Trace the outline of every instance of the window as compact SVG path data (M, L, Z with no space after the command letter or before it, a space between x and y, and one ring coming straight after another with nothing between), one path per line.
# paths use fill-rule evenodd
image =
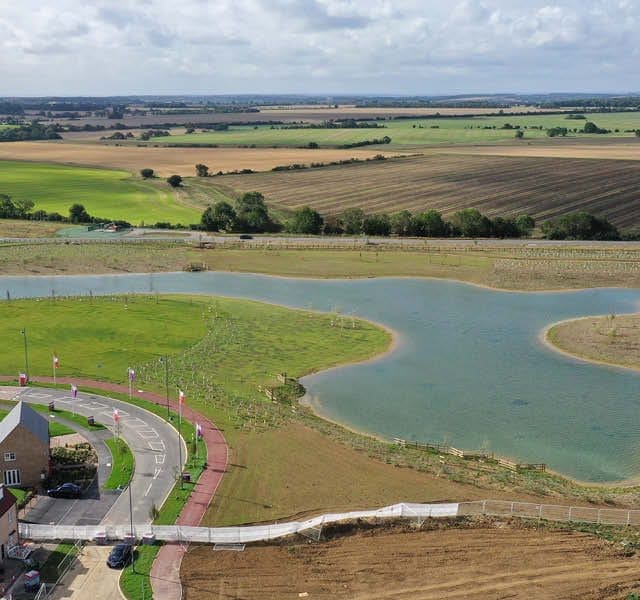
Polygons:
M8 517L8 522L9 524L13 523L13 515L12 510L9 510Z
M20 485L20 469L12 469L4 471L4 483L9 486L14 485Z
M14 461L16 460L16 454L13 452L5 452L4 455L4 460L5 462Z

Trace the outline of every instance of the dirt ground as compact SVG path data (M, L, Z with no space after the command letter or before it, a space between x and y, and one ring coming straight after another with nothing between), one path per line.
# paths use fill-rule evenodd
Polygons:
M283 545L246 547L243 552L212 551L211 547L200 547L190 551L184 558L181 573L186 600L272 599L285 600L289 598L369 600L388 599L401 600L490 599L585 600L624 599L631 593L639 591L638 574L640 559L636 556L627 556L623 547L589 535L568 531L528 528L516 523L485 523L476 528L419 530L385 528L359 532L322 543L298 542Z
M620 160L640 160L640 139L628 138L622 139L618 138L609 140L604 143L598 141L598 143L576 142L570 141L552 144L541 142L524 145L487 145L469 146L457 148L449 147L445 150L449 154L464 154L501 156L510 157L542 157L565 158L609 159Z
M554 346L567 353L591 360L640 369L640 314L632 315L610 315L565 321L551 328L548 333L548 341Z
M123 146L83 143L49 142L16 142L0 145L0 160L22 160L124 169L136 173L143 168L153 168L158 176L165 177L175 173L184 176L195 176L195 163L205 163L211 172L250 169L257 171L268 171L276 166L297 163L326 162L354 158L366 159L382 152L378 150L303 149L269 148L256 149L246 148L219 148L151 147Z

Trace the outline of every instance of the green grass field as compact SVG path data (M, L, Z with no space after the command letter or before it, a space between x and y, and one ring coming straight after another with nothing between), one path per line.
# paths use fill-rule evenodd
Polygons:
M16 199L32 199L35 203L35 208L68 216L70 206L75 203L83 204L90 215L106 218L126 220L135 225L142 223L154 223L160 221L180 222L187 224L199 221L200 213L196 210L178 203L169 189L164 189L136 179L124 171L78 167L40 163L9 161L0 161L0 194L6 194Z
M54 421L49 421L49 431L50 437L54 437L77 433L73 429L62 423ZM0 409L0 421L3 420L10 410Z
M127 486L134 472L134 457L127 443L121 438L110 438L105 441L111 452L113 461L111 474L105 483L103 488L113 490Z
M385 128L363 129L281 129L276 126L235 126L226 131L174 135L168 138L154 139L153 143L238 145L275 146L304 146L311 142L315 142L322 146L335 146L388 136L393 140L387 148L398 146L415 146L445 143L468 143L508 141L514 138L514 130L500 129L507 123L525 128L525 139L545 138L547 127L583 128L585 120L568 120L565 115L542 115L457 118L381 121ZM640 129L640 112L623 113L595 113L586 115L587 119L596 123L599 127L612 130L619 129L618 135L634 136L623 130ZM574 137L585 138L584 134L570 134ZM593 135L587 137L600 138L604 136ZM542 126L543 130L530 128Z
M356 328L331 327L333 316L232 299L175 296L169 297L130 296L101 298L23 300L4 303L0 319L0 337L7 342L0 351L0 373L16 373L25 367L23 353L14 351L23 344L21 328L26 326L31 375L50 375L51 357L54 353L60 358L59 376L83 376L125 383L128 366L137 368L139 384L147 383L158 389L164 389L164 367L159 358L169 354L170 389L183 388L192 402L206 413L217 396L235 395L256 401L258 385L275 385L277 373L282 371L297 376L346 361L364 359L385 349L389 341L389 335L379 328L357 320Z

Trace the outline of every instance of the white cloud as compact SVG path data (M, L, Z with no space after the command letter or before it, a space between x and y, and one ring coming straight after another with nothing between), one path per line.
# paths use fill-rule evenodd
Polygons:
M436 93L508 91L620 91L640 89L636 76L640 44L636 33L640 25L640 3L630 0L453 0L447 3L437 0L220 0L122 0L118 2L61 0L45 5L39 0L22 0L18 3L4 3L0 16L0 77L4 94L227 93L253 92L372 93Z

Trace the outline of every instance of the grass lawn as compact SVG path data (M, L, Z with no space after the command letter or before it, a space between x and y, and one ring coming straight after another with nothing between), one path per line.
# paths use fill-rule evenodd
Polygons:
M75 430L62 423L54 421L49 421L49 431L50 437L54 437L76 433ZM0 420L4 419L4 417L8 414L9 410L0 409ZM30 405L34 408L36 406Z
M112 456L112 468L111 473L103 488L112 490L126 487L131 479L134 469L134 457L129 447L122 438L115 439L111 438L104 440L111 452Z
M289 129L285 127L265 125L255 126L232 126L226 131L173 135L168 138L153 139L153 143L238 145L275 146L304 146L313 141L322 146L336 146L389 136L393 141L386 148L451 143L499 142L513 140L515 132L510 129L501 129L505 124L520 125L525 132L525 138L546 138L546 128L565 127L569 129L582 129L586 120L570 120L563 114L555 115L543 114L524 116L507 115L495 117L405 119L379 122L386 127L366 129ZM587 120L595 122L599 127L612 130L619 129L619 132L610 135L634 135L623 131L640 128L640 112L600 113L586 114ZM586 137L581 134L570 134L575 137Z
M77 550L73 542L65 542L60 543L52 553L48 556L46 562L39 568L42 581L48 583L55 583L59 577L58 566L61 561L67 556L71 554L77 554Z
M34 201L36 210L40 209L68 216L70 206L75 203L81 203L91 215L106 218L126 220L136 225L142 222L153 223L160 221L181 222L185 224L199 221L200 212L177 203L172 193L164 183L154 185L132 177L130 172L49 164L11 161L0 161L0 192L17 199L26 198Z

